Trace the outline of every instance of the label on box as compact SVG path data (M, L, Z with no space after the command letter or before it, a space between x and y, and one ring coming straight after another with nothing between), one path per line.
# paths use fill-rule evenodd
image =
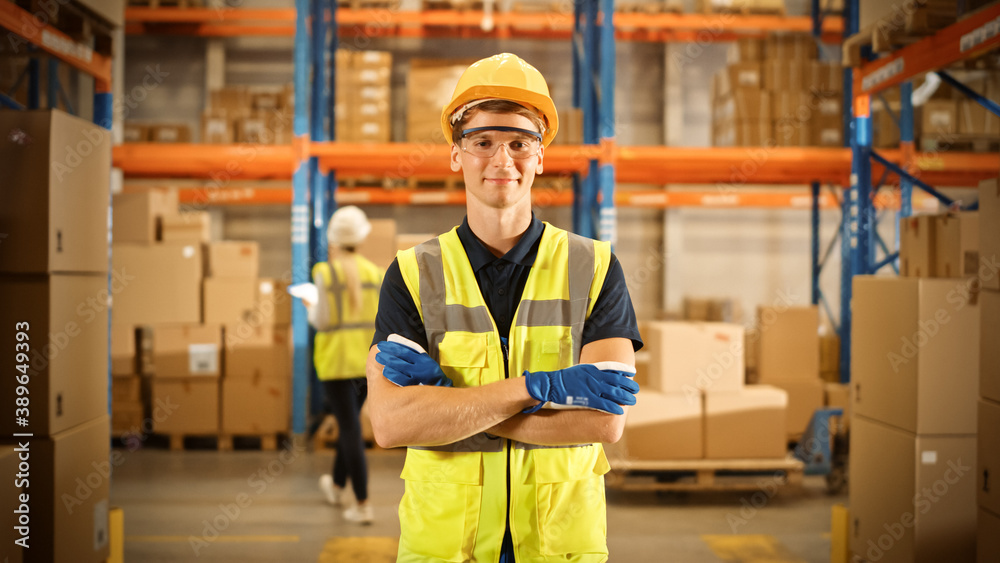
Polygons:
M188 351L189 355L189 370L192 375L216 375L219 371L218 360L219 354L218 345L214 344L191 344Z
M841 133L839 129L828 128L826 129L822 129L820 133L821 142L824 144L837 144L841 142Z
M948 128L952 125L951 113L946 111L939 111L935 112L931 111L928 116L928 121L931 126L937 128Z
M741 86L757 86L759 83L759 73L756 71L748 71L740 71L738 75L738 81Z
M921 454L921 463L925 465L933 465L937 463L937 451L922 451Z
M840 104L837 100L828 99L822 100L819 104L819 108L820 114L825 115L840 115Z
M108 500L104 499L96 503L94 507L94 551L100 551L109 545L109 515Z
M261 295L270 295L274 290L274 286L273 282L268 281L264 281L259 284L259 288L258 290Z
M184 258L192 258L195 254L195 247L190 245L186 245L182 250L182 254Z

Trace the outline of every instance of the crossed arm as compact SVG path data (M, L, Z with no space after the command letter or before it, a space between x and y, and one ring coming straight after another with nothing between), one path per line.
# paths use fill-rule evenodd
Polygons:
M370 350L366 365L372 423L377 443L384 448L417 445L431 446L452 443L484 431L515 440L542 445L559 445L598 442L614 443L621 437L626 415L616 415L594 410L544 410L531 415L520 414L523 410L538 403L528 392L522 377L515 377L478 387L450 388L431 386L397 387L382 376L382 366L374 359L378 348L374 345ZM595 363L599 361L616 361L634 366L634 354L631 342L624 338L610 338L586 344L581 350L580 363Z

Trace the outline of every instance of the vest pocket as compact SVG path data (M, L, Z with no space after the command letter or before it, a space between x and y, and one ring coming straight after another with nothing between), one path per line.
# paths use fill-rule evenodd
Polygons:
M445 333L444 337L438 347L438 355L442 369L453 381L457 386L465 387L482 385L482 371L488 366L489 350L489 333L474 333L453 331Z
M409 560L404 554L415 560L426 561L430 559L435 561L462 562L471 560L478 529L482 490L482 454L478 452L466 453L441 452L409 449L401 476L405 481L405 491L399 507L401 532L400 541L400 560Z
M578 447L534 450L536 491L536 505L540 540L540 552L544 555L564 555L572 553L606 553L606 505L603 475L610 469L601 447L597 445Z

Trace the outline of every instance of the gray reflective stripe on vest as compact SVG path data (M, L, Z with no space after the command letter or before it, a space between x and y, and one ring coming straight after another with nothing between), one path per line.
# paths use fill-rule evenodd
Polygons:
M327 329L318 332L334 332L342 330L361 329L374 330L376 325L372 322L360 322L358 323L346 323L341 325L333 326Z
M343 329L370 329L374 330L375 326L373 321L360 323L343 323L343 295L346 288L341 284L334 267L329 263L326 264L330 274L331 284L328 292L336 300L337 318L336 323L324 330L318 332L331 332ZM363 290L380 290L379 284L371 282L362 282L361 286Z
M579 448L580 447L591 447L594 445L589 443L587 444L565 445L551 446L534 444L519 442L515 442L515 449L524 450L553 449Z
M410 449L444 452L454 453L467 452L477 452L492 453L501 452L503 448L502 440L498 437L490 437L485 433L479 433L468 438L449 444L437 446L409 446Z

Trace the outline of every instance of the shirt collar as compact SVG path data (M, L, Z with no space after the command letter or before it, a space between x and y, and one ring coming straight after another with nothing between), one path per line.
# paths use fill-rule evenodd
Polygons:
M471 267L477 272L482 268L491 264L498 260L503 260L517 264L531 267L537 255L537 244L544 229L544 223L536 217L532 211L532 219L528 228L514 247L502 257L498 258L476 237L469 226L467 217L464 218L462 223L457 229L457 233L469 259Z

